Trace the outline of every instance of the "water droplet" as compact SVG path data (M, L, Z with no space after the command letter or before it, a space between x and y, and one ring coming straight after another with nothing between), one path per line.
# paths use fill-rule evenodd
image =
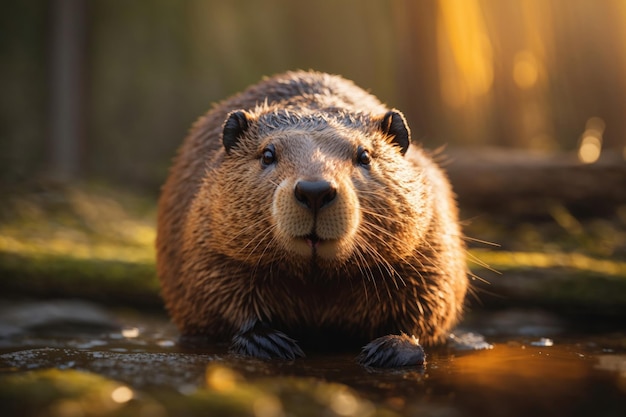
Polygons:
M157 345L161 347L171 347L175 346L175 342L171 340L161 340L157 342Z
M139 336L139 329L135 327L130 327L122 330L122 336L126 338L135 338Z

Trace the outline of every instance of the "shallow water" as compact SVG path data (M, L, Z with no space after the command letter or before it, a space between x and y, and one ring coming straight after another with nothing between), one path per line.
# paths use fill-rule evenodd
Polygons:
M154 394L176 391L182 398L211 384L206 368L217 364L236 373L250 383L266 383L267 378L294 377L304 380L344 384L366 401L402 415L493 416L621 416L626 415L626 330L621 326L573 325L541 312L512 311L475 315L462 324L466 329L484 334L493 349L463 350L453 345L427 350L427 364L423 367L389 370L364 369L354 362L355 354L325 355L311 354L306 358L290 362L268 362L234 357L228 354L223 346L192 351L177 345L177 333L165 315L103 309L87 303L62 301L53 303L47 302L1 304L0 313L0 377L48 368L88 371L125 384L135 390ZM342 415L340 407L335 415Z

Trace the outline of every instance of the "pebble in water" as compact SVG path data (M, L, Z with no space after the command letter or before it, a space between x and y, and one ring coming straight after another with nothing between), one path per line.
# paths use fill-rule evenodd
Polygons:
M531 344L533 346L544 347L548 347L553 346L554 343L552 339L548 338L540 338L540 339L536 341L532 341Z

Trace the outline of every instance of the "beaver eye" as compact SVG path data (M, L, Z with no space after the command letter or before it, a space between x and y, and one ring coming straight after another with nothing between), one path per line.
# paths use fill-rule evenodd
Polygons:
M268 145L263 151L261 157L261 163L263 167L267 167L271 165L276 161L275 148L273 145Z
M369 166L371 162L371 158L370 153L366 149L361 146L359 146L357 150L357 162L361 165L365 167Z

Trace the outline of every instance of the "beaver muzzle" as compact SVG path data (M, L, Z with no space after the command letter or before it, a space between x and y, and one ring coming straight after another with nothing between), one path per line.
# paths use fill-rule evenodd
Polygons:
M318 180L316 181L298 181L294 188L294 195L297 201L315 214L321 209L326 207L332 203L337 195L337 190L330 182L323 180Z

